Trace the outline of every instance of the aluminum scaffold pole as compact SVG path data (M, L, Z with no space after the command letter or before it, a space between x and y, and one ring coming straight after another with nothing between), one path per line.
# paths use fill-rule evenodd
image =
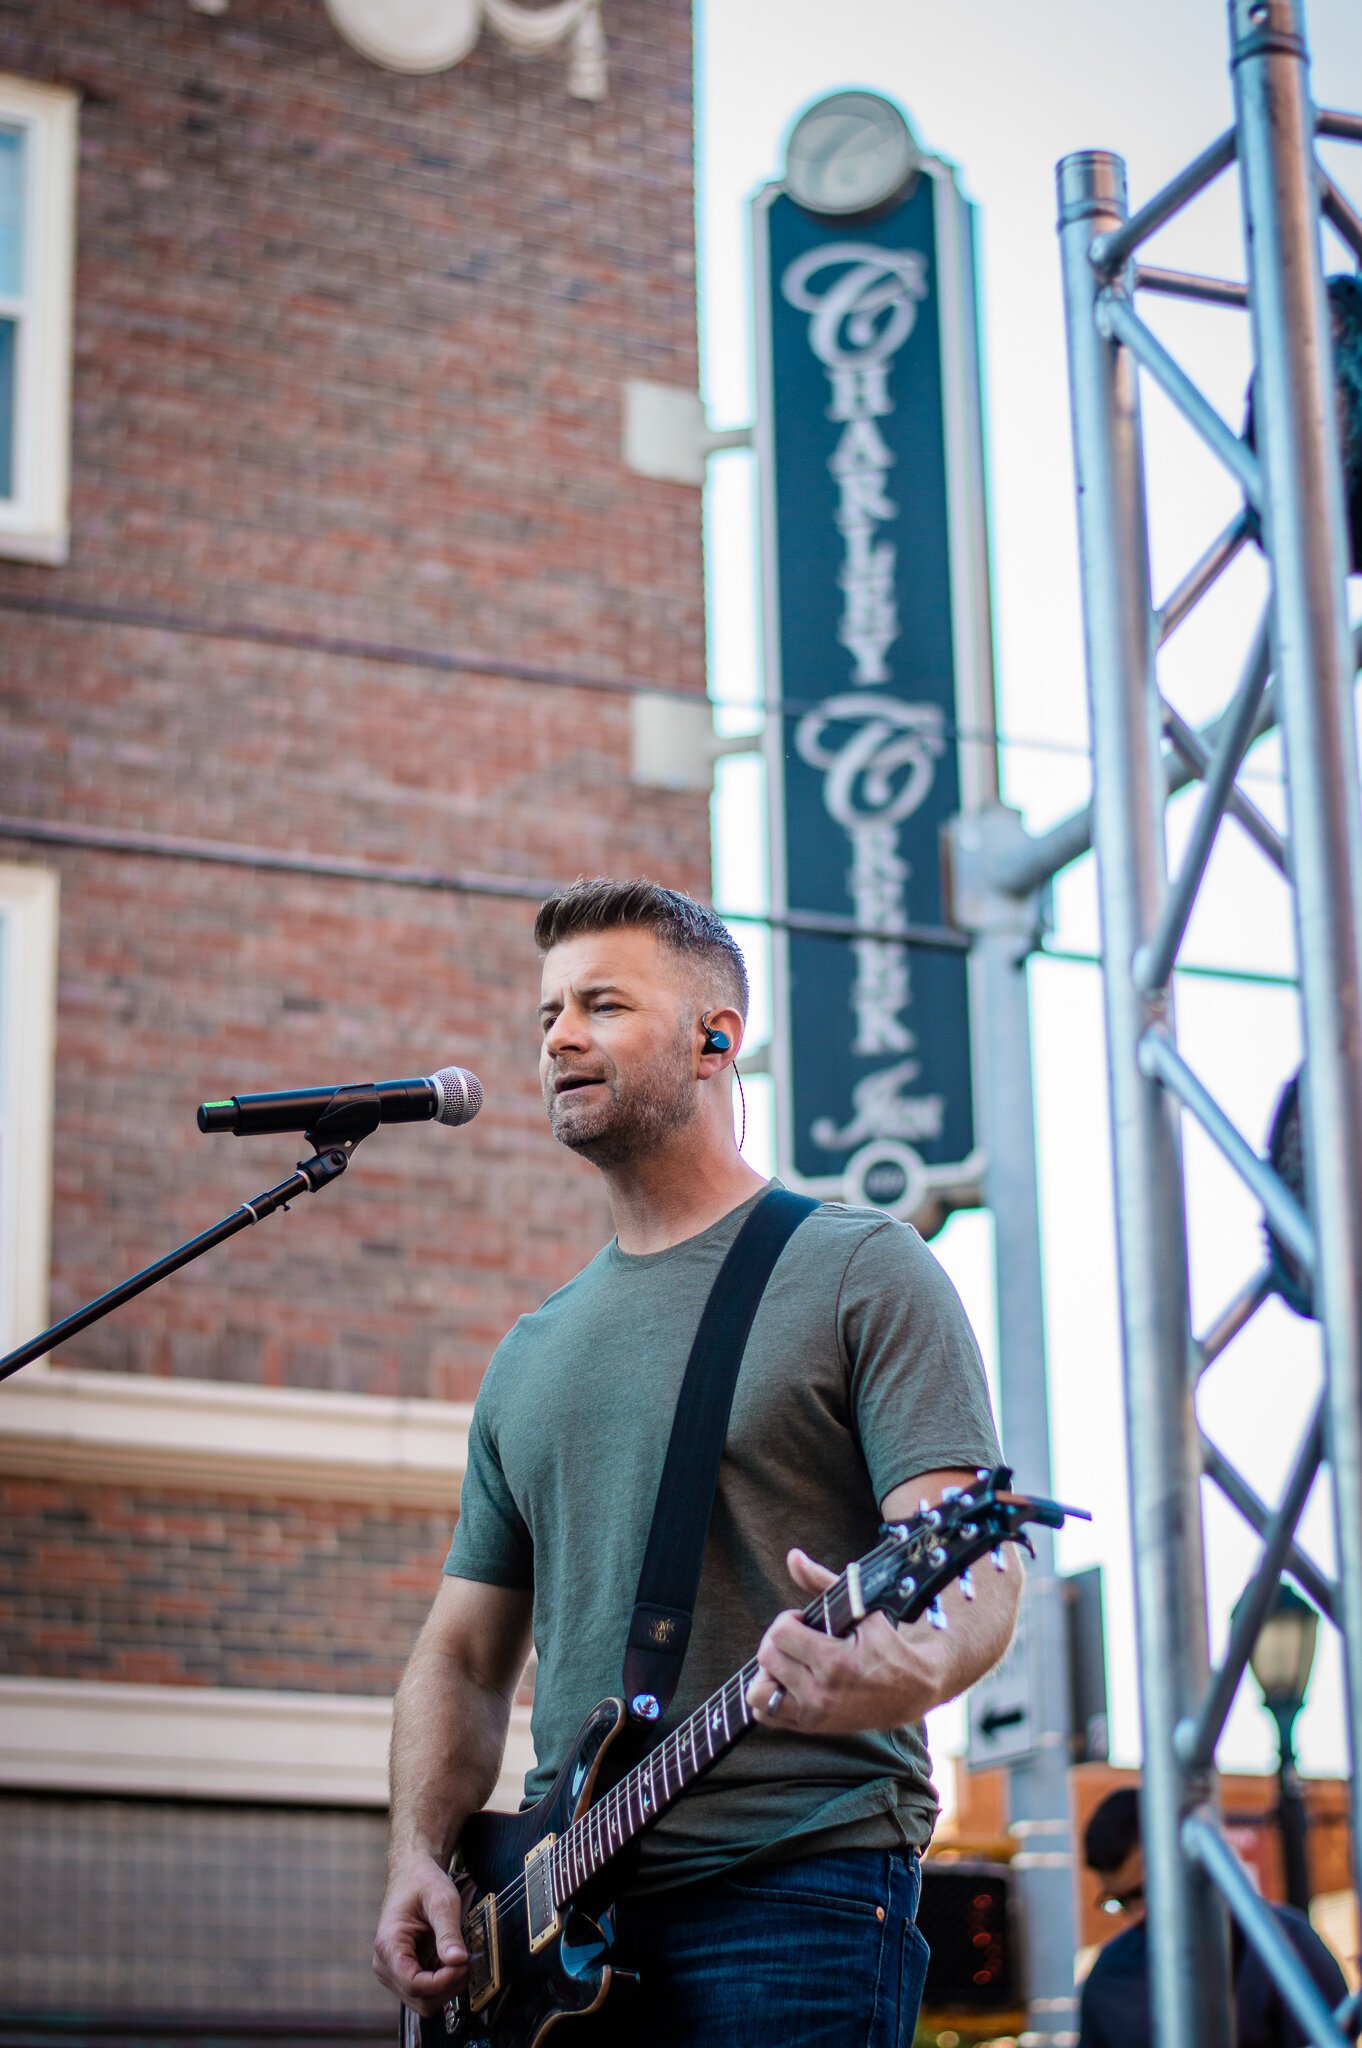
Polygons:
M1143 1809L1154 2035L1161 2048L1230 2048L1232 2037L1226 1916L1208 1881L1182 1854L1182 1822L1213 1798L1213 1771L1181 1762L1173 1734L1208 1683L1208 1656L1199 1488L1200 1454L1192 1385L1185 1212L1176 1111L1157 1082L1140 1071L1139 1044L1170 1012L1166 992L1147 997L1135 985L1131 964L1155 928L1167 884L1163 828L1165 793L1135 361L1101 318L1104 282L1090 258L1095 237L1121 230L1127 219L1124 165L1113 154L1089 152L1065 158L1058 170L1060 229L1069 349L1094 777L1094 841L1098 859L1114 1161L1145 1767Z
M1224 2048L1230 2038L1225 1906L1315 2048L1342 2048L1358 2034L1362 2000L1331 2010L1273 1910L1264 1902L1218 1823L1215 1757L1257 1634L1288 1571L1343 1635L1354 1887L1362 1841L1362 827L1353 685L1362 635L1350 633L1345 592L1349 563L1338 414L1355 396L1336 376L1322 263L1321 217L1362 262L1362 217L1315 158L1315 134L1362 141L1362 120L1340 112L1317 115L1309 97L1302 0L1228 0L1235 124L1131 217L1120 159L1097 151L1066 158L1058 172L1094 771L1093 840L1098 854L1139 1635L1153 2037L1159 2048ZM1246 1140L1177 1043L1171 980L1221 825L1233 817L1292 895L1305 1057L1299 1092L1305 1187ZM1325 1384L1272 1507L1196 1421L1196 1382L1276 1292L1322 1326ZM1241 511L1158 611L1151 600L1138 382L1154 380L1239 486ZM1191 1335L1185 1208L1177 1117L1191 1115L1248 1188L1309 1293L1303 1303L1275 1252L1198 1344ZM1270 597L1223 716L1199 735L1159 691L1157 651L1249 538L1262 542ZM1249 429L1237 436L1136 309L1141 289L1249 311L1255 360ZM1247 283L1141 265L1139 247L1237 160L1244 221ZM1204 1469L1262 1541L1213 1673L1210 1669L1198 1476ZM1289 832L1281 833L1238 781L1249 750L1274 721L1284 729ZM1339 1570L1333 1580L1300 1543L1297 1528L1322 1461L1330 1466ZM1196 818L1171 887L1165 858L1164 805L1180 774L1202 782ZM1048 836L1066 859L1083 836L1072 821ZM1034 879L1035 856L1012 864L1016 879Z
M1362 1834L1362 1385L1362 961L1358 913L1362 902L1362 808L1359 804L1352 650L1346 603L1346 532L1337 439L1332 349L1319 249L1320 189L1301 0L1231 0L1230 28L1256 371L1256 439L1263 470L1263 531L1273 573L1273 633L1284 732L1305 1058L1305 1152L1316 1244L1315 1302L1324 1333L1328 1461L1331 1466L1348 1711L1353 1883L1357 1888Z

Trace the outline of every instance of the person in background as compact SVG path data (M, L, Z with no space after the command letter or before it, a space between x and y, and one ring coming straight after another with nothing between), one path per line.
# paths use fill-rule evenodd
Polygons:
M1079 2048L1150 2048L1153 2038L1150 2012L1149 1973L1139 1792L1131 1786L1112 1791L1091 1814L1084 1836L1085 1864L1101 1880L1103 1908L1124 1917L1125 1925L1099 1952L1082 1990ZM1231 1925L1236 2048L1304 2048L1309 2038L1289 2011L1272 1977L1237 1925ZM1338 1963L1300 1910L1275 1903L1270 1908L1326 2001L1336 2007L1348 1989Z

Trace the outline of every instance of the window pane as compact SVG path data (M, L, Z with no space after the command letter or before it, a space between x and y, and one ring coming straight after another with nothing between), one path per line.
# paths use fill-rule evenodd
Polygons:
M23 291L23 235L25 134L21 128L0 125L0 295L17 296Z
M13 319L0 319L0 501L14 497L13 450L15 418L15 363L17 324Z

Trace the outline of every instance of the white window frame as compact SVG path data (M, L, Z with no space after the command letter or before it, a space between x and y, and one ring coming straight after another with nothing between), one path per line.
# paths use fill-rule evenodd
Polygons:
M0 296L0 314L19 318L15 371L14 496L0 501L0 556L58 565L68 557L73 279L78 96L72 91L0 73L0 123L25 132L24 292L17 301Z
M0 863L0 942L4 948L4 966L0 981L0 1104L5 1142L0 1147L0 1353L8 1352L40 1331L48 1321L52 1179L52 1116L56 996L58 875L35 865Z

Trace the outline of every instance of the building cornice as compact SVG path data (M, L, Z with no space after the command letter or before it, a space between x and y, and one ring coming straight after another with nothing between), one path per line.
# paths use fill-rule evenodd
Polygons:
M243 1689L192 1688L13 1677L0 1679L0 1785L14 1789L385 1809L392 1704L386 1698ZM512 1812L518 1807L525 1773L533 1764L529 1706L514 1705L503 1767L491 1805Z
M456 1507L466 1457L471 1404L33 1367L0 1389L0 1475L306 1498L450 1511Z

